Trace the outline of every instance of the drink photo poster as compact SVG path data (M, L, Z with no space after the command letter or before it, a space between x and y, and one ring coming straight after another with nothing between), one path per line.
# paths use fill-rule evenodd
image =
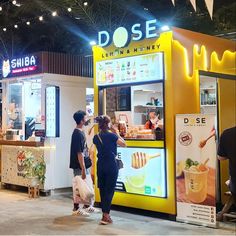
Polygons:
M216 165L217 161L216 146L216 129L215 131L216 117L213 115L191 114L176 115L176 182L177 204L177 220L202 225L206 225L212 227L216 227Z

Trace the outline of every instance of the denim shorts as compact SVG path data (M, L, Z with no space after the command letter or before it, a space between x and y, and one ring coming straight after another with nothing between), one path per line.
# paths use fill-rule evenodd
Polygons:
M78 168L79 169L73 169L73 172L74 176L82 175L82 170ZM86 169L86 175L89 175L90 173L90 168L88 169Z

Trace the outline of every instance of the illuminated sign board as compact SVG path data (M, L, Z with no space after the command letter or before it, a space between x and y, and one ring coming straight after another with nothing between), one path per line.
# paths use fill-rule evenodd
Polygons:
M157 197L161 197L165 198L167 196L166 181L166 168L165 153L164 149L158 148L138 148L130 147L126 148L118 147L117 150L118 157L122 160L123 164L123 168L120 168L115 190L124 192L129 193L150 196Z
M59 109L60 105L59 101L60 101L59 95L60 93L59 87L55 86L50 86L46 87L46 137L59 137L59 133L60 133L59 129L60 129L59 119L60 113Z
M2 65L2 72L3 78L11 77L20 75L28 72L32 72L36 71L38 67L37 62L37 57L33 55L28 55L30 56L27 56L16 58L11 59L3 60Z
M110 45L112 41L117 48L119 48L127 46L131 40L134 41L138 41L144 38L152 38L157 37L157 21L158 20L154 19L153 20L149 20L145 22L145 31L143 32L141 28L143 28L141 24L139 23L134 24L128 31L125 27L120 27L115 30L113 34L112 38L108 31L100 31L98 34L98 45L101 47L105 47Z
M107 86L124 84L146 82L151 82L165 79L164 78L164 62L163 53L159 52L160 53L155 53L136 56L122 58L110 60L101 61L96 63L96 81L98 86Z

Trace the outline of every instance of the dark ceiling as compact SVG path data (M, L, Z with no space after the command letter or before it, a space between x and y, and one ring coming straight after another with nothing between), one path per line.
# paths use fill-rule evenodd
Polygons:
M236 5L235 0L215 0L214 6L213 21L209 15L204 0L197 0L197 11L195 12L189 0L176 0L175 7L170 0L86 0L17 0L15 6L12 1L2 0L0 3L0 29L0 54L1 58L16 55L45 50L78 54L91 54L91 48L88 41L97 38L97 32L100 30L114 31L118 26L127 26L132 25L137 22L141 22L146 20L155 18L159 20L160 24L167 24L195 31L211 34L218 34L222 32L235 31L236 13ZM57 11L57 16L52 16L53 11ZM43 16L43 21L38 20L40 16ZM67 10L71 7L71 13Z

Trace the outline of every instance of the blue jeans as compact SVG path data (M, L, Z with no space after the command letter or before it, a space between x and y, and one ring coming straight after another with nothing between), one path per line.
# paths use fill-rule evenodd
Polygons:
M116 164L116 163L112 166L111 164L110 168L107 168L98 164L97 169L98 185L100 193L101 201L102 212L105 213L110 213L110 210L113 197L115 190L117 180L118 176L118 170Z

